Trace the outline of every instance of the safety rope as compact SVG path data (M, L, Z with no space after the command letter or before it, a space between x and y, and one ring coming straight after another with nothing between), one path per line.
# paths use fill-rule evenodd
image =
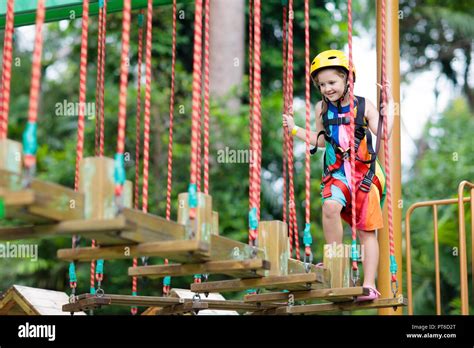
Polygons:
M386 176L386 183L387 193L386 197L387 201L388 224L389 236L390 260L391 286L393 296L396 297L398 290L397 272L398 268L395 257L395 250L393 226L392 198L391 185L390 153L389 145L388 126L388 102L387 89L386 52L386 2L383 0L381 5L382 18L381 22L382 30L382 35L381 39L382 43L381 71L382 97L382 101L386 113L383 118L384 156L384 164Z
M282 84L283 90L283 113L285 113L288 107L287 92L287 70L286 63L288 58L287 45L287 30L288 20L286 16L288 9L288 4L286 0L281 0L284 4L283 9L283 31L282 35L283 49L282 48L283 54L282 60L283 62L283 80ZM288 148L289 136L288 132L283 132L283 200L283 222L287 222L288 214L287 210L288 202L287 198L288 184L288 177L287 173L288 167ZM290 255L293 251L293 236L290 229L288 231L290 242Z
M171 76L170 107L169 105L169 130L168 153L168 165L167 188L166 220L170 220L171 214L171 204L172 182L172 172L173 150L173 123L174 117L175 83L176 48L176 42L177 22L176 18L177 12L177 5L176 0L173 0L173 18L172 41L172 53ZM165 296L169 295L170 289L171 279L170 275L163 278L163 295ZM168 259L165 259L165 264L168 264Z
M359 258L357 247L357 238L356 215L356 187L355 164L355 128L353 90L354 85L353 76L352 44L352 0L348 0L348 36L349 58L349 82L350 86L349 90L350 104L350 149L352 156L350 156L351 176L351 199L352 221L351 225L352 231L351 257L352 259L352 273L351 278L354 284L354 286L359 278L358 262Z
M203 175L204 183L204 193L207 194L209 193L209 143L210 145L209 136L210 108L210 81L209 77L210 71L210 56L210 40L209 36L210 26L210 0L205 0L205 20L204 43L204 165L204 177Z
M95 156L99 156L100 138L100 123L101 115L100 113L101 109L100 107L101 99L100 95L101 91L101 77L102 55L102 35L103 5L103 1L99 5L98 23L97 58L97 66L96 83L95 106L96 113L95 124Z
M189 196L189 216L191 220L194 220L196 216L196 209L198 205L197 193L198 187L198 168L200 164L198 159L200 147L200 133L201 97L202 67L202 18L203 4L202 0L195 0L195 7L194 34L193 61L192 112L191 141L191 153L190 176L190 182L188 190Z
M107 22L107 0L100 0L104 2L103 3L102 35L101 54L101 62L102 60L101 69L101 81L100 89L101 93L100 95L101 99L100 108L101 108L100 112L101 116L100 123L100 148L99 155L104 157L104 152L105 140L104 142L105 135L105 131L104 127L105 123L105 111L104 113L105 105L105 90L104 86L105 82L105 75L106 53L106 36L107 30L106 26Z
M41 59L43 44L43 36L42 31L45 15L45 0L38 0L36 16L36 26L35 41L33 55L29 103L28 120L27 126L23 134L24 165L25 169L24 174L26 179L25 182L25 186L29 186L31 180L34 175L36 167L37 139L37 122L38 104L41 80Z
M79 88L79 104L78 125L76 151L75 181L74 188L77 193L79 191L80 177L80 164L83 158L85 121L84 110L86 100L87 76L87 64L88 42L89 3L86 0L83 4L82 27L81 42L80 65ZM77 285L77 278L75 274L75 267L74 262L71 262L69 267L70 273L70 287L72 291L72 296L74 296ZM94 272L92 271L90 288L95 290L94 277ZM72 246L74 249L77 245L77 237L74 235L72 239ZM93 267L94 261L91 261L91 268Z
M124 155L126 123L126 109L127 95L128 73L128 59L130 44L130 33L131 11L131 0L124 0L122 30L122 49L121 56L120 79L118 126L117 147L115 158L115 168L114 172L115 186L115 195L118 211L121 211L123 204L122 199L123 187L125 180Z
M309 21L309 0L305 0L304 7L305 29L305 100L306 122L305 124L306 134L305 142L306 140L305 173L305 189L306 193L305 206L305 227L303 235L303 242L305 246L305 264L307 260L310 264L312 260L312 254L311 250L312 238L310 230L310 181L311 177L310 166L310 114L311 110L310 91L310 44Z
M250 200L249 223L249 236L251 245L256 246L258 235L258 226L260 218L260 205L261 183L261 4L260 0L254 0L254 47L253 51L254 55L253 84L253 122L251 138L252 138L252 160L250 164L252 169L250 185Z
M145 92L144 115L144 133L143 156L143 176L142 199L142 210L144 213L148 213L148 199L149 177L150 138L150 129L151 107L151 88L152 68L151 64L152 52L152 26L153 4L153 0L148 0L147 13L146 40L145 63L146 67L145 74L146 78L145 83Z
M140 164L141 121L141 83L142 57L143 35L143 21L144 19L143 10L141 10L138 16L138 52L137 75L137 90L136 113L136 137L135 160L135 164L134 205L134 209L139 209L139 196ZM134 276L132 278L132 295L137 296L138 277ZM131 314L136 315L138 310L137 306L131 306ZM138 265L138 259L133 257L132 266L135 269Z
M4 139L7 137L8 129L8 123L10 99L11 67L12 68L13 41L14 23L14 0L8 0L7 5L6 21L5 25L3 55L3 66L0 90L0 139Z
M253 130L253 119L254 121L253 112L254 96L253 92L254 80L254 26L253 18L254 20L253 7L254 7L253 0L249 0L249 132L250 136L249 141L249 148L251 155L253 150L253 136L252 138ZM253 156L249 156L250 160L249 171L249 209L252 209L251 199L253 186L252 187L253 169L253 162L255 158ZM252 235L249 232L249 244L253 243Z
M298 231L298 227L296 215L296 210L294 186L294 142L292 137L288 137L287 151L288 155L288 166L289 188L289 203L290 239L293 239L297 261L300 257ZM293 49L293 21L294 17L293 6L293 0L289 0L288 5L289 14L288 17L288 40L287 85L287 114L293 117L293 54L294 50Z

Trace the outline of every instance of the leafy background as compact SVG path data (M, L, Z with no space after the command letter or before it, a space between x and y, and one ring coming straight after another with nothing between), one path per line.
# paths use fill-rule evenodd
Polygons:
M432 116L418 139L412 167L403 174L403 189L404 210L417 201L455 197L458 183L465 179L473 181L474 165L473 143L474 125L473 117L474 101L472 87L471 58L473 45L474 19L473 7L469 0L452 2L437 0L400 0L403 17L400 27L401 56L409 62L409 71L402 79L409 81L422 71L440 68L439 76L448 77L458 94L443 112ZM81 19L46 25L42 68L43 76L39 115L38 142L38 177L72 187L74 182L75 150L77 119L56 116L56 103L78 101L78 87ZM214 208L219 212L220 234L240 241L247 242L248 180L248 164L217 163L218 150L228 147L234 149L248 149L248 77L232 96L241 100L241 108L234 113L224 107L225 100L212 99L210 188ZM281 6L276 1L263 4L262 90L263 146L262 219L281 219L282 199L278 186L282 176L282 129L279 121L282 110ZM164 216L166 207L166 174L169 115L172 13L170 5L154 9L153 55L151 164L149 212ZM191 106L193 4L181 4L178 9L186 15L178 20L178 40L176 78L176 105L174 132L173 203L178 193L186 191L189 179ZM2 258L0 272L0 290L7 290L13 283L68 292L68 263L56 260L56 250L71 246L70 238L51 238L38 241L19 241L39 244L39 262ZM412 219L413 288L416 314L435 314L434 246L431 209L421 209L415 212ZM451 206L439 209L442 311L446 314L459 314L459 258L454 251L458 246L457 207ZM106 136L105 154L111 158L116 149L121 14L110 14L108 18L105 93ZM316 32L311 41L313 53L329 47L342 47L347 36L346 6L344 1L317 0L311 2L311 32ZM23 37L15 41L14 57L19 59L20 65L13 68L9 138L20 140L27 118L29 87L31 67L31 51L20 44ZM135 124L137 57L137 29L135 12L132 30L127 115L126 150L132 158L126 163L128 179L134 180ZM321 158L312 158L311 199L315 259L322 259L321 203L319 197ZM105 278L103 286L108 293L131 294L131 280L127 275L130 259L105 262ZM295 98L304 98L304 43L303 12L298 10L295 14ZM361 0L354 3L354 28L375 34L375 11L372 0ZM91 22L87 90L87 101L94 101L97 52L97 24L95 16ZM297 151L295 159L295 186L299 226L304 222L304 154ZM139 295L161 295L161 280L139 280ZM94 155L94 121L86 121L85 156ZM78 264L79 293L88 291L89 263ZM172 278L172 287L186 288L192 281L191 277ZM128 308L108 307L96 314L129 314ZM456 59L464 62L462 71L457 73L452 64ZM303 122L304 109L296 108L296 118ZM468 255L471 263L471 234L468 230ZM243 293L227 293L226 298L239 298ZM470 211L466 208L466 220L469 231ZM176 204L172 205L172 218L176 218ZM149 263L162 263L161 259L151 258ZM312 104L319 96L312 91ZM301 8L302 2L297 0L295 8ZM82 240L81 245L89 245L89 241ZM211 275L211 280L223 278Z

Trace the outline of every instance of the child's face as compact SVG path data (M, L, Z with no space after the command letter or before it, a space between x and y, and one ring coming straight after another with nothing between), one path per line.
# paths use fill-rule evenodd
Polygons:
M324 69L317 74L316 79L318 85L323 96L334 102L338 100L343 96L345 88L345 76L340 72L334 69Z

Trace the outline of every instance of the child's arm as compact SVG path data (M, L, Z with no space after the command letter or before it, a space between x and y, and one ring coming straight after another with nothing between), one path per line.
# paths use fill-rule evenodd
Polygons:
M370 100L366 99L366 116L368 123L369 128L375 135L377 134L379 118L379 113L375 106ZM390 139L392 133L394 121L394 113L392 109L389 105L388 112L384 112L382 108L382 110L387 118L388 130L388 138ZM390 104L391 102L393 105L393 100L390 100Z
M317 139L317 135L319 131L323 129L322 121L320 116L321 110L321 102L317 102L315 113L316 117L316 132L310 131L310 144L314 146L321 147L325 147L325 141L323 136L321 136ZM298 138L303 141L306 141L306 129L296 126L294 122L293 118L283 114L283 124L288 130L291 135L293 135L293 130L295 130L294 136ZM318 140L318 145L315 141Z

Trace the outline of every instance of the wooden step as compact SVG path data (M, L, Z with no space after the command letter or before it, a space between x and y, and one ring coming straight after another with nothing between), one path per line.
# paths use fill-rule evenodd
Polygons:
M189 299L173 297L141 296L106 294L100 297L92 294L83 294L78 296L75 302L63 305L62 309L66 312L72 312L83 311L102 307L108 305L130 306L163 307L185 305L188 311L194 309L188 305L194 302L206 304L198 309L219 309L223 310L254 311L265 309L273 308L275 305L267 304L260 305L249 303L243 301L225 300L218 300L206 299L203 295L198 299ZM171 308L167 313L170 314L175 314ZM164 314L167 312L160 313Z
M346 288L322 289L303 291L283 292L279 292L245 295L244 300L246 302L258 303L259 302L271 302L282 301L287 302L290 298L295 301L314 299L326 300L332 302L342 302L353 301L355 297L369 294L369 289L361 287L350 287Z
M38 223L44 223L47 221L62 221L80 219L84 219L84 198L82 194L77 192L70 188L37 179L33 179L29 188L24 190L21 186L21 175L0 169L0 196L5 200L6 219L20 219L25 222Z
M155 265L132 267L128 268L128 275L131 276L155 278L161 278L167 276L183 276L197 274L223 274L243 278L251 278L260 277L256 271L259 270L266 270L270 269L270 263L261 259L247 259L245 260L226 260L212 261L196 264L177 264Z
M329 275L325 269L316 269L315 272L289 275L285 276L271 276L253 279L237 279L191 284L191 291L200 293L209 292L240 291L252 288L281 289L294 290L306 290L327 287L328 280Z
M397 308L400 307L407 306L407 299L400 295L395 298L383 298L371 301L357 302L329 303L288 306L283 306L278 308L258 311L253 314L262 315L284 315L307 314L317 314L327 312L354 311L364 309L386 308L393 307Z
M190 263L198 261L207 258L209 251L209 246L205 243L193 240L183 240L179 241L152 242L130 245L103 247L99 246L94 248L90 247L81 248L63 249L58 250L57 255L58 259L63 260L70 261L74 260L79 261L89 261L98 259L102 259L106 260L134 258L144 256L159 256L168 258L179 261Z

